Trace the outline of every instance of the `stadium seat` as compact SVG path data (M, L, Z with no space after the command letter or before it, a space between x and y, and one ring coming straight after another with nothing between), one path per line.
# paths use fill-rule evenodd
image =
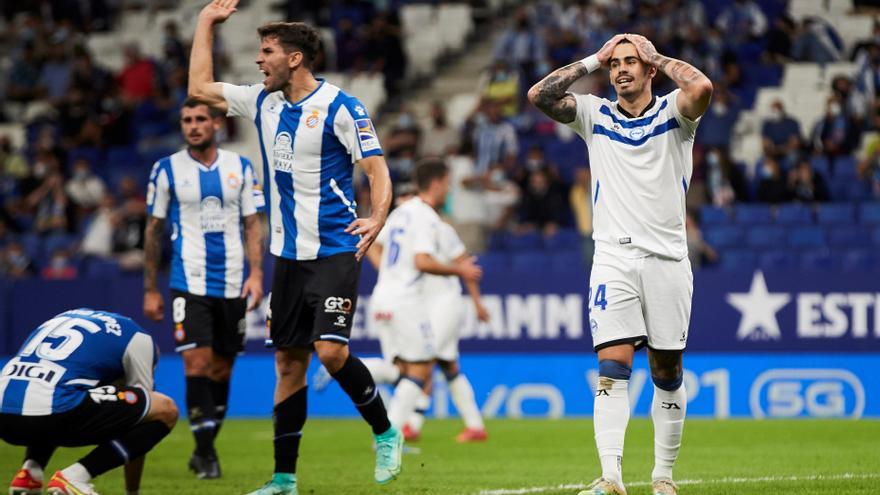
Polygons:
M576 249L580 248L581 236L575 229L562 229L552 236L545 237L543 240L543 245L546 250L557 251L562 251Z
M547 254L540 252L519 252L521 253L512 254L510 258L510 268L515 271L527 271L546 270L550 265L550 258Z
M109 168L113 169L121 167L138 167L142 164L141 156L134 147L114 147L107 150L106 161Z
M796 203L782 204L777 210L776 223L783 225L793 226L798 225L808 225L812 223L812 212L811 208L805 205Z
M706 228L703 232L704 240L711 246L718 249L741 247L743 240L743 228L736 226L716 226L718 227Z
M705 204L700 211L700 223L705 227L712 226L725 225L729 224L731 220L729 211L727 209Z
M855 272L876 271L878 267L877 257L873 250L865 249L852 249L843 252L840 260L841 270L844 272Z
M114 279L119 277L121 273L120 267L116 261L99 258L89 258L84 261L83 268L84 274L87 278L98 279Z
M840 179L844 178L853 180L857 177L856 168L856 161L854 157L846 156L841 156L834 159L832 170L834 179Z
M825 232L823 228L810 226L812 227L798 227L791 230L788 236L788 242L789 246L797 248L815 248L827 246Z
M476 263L486 272L502 272L507 270L510 268L509 257L506 253L494 252L488 252L477 257Z
M797 268L797 260L796 255L793 251L787 250L773 250L759 254L758 261L758 265L761 269L770 270L791 270Z
M819 204L816 215L819 224L832 225L849 225L855 223L855 206L851 203L829 203L825 204Z
M820 175L827 181L831 179L830 169L829 164L827 157L821 155L812 157L810 160L811 166L813 168L814 172Z
M509 250L508 240L512 236L508 232L498 231L490 234L488 242L488 251L493 252L503 252Z
M873 231L872 240L873 245L876 249L876 247L880 247L880 227L875 227Z
M780 246L785 242L786 232L783 227L775 226L758 226L747 230L746 236L747 246L755 248L771 248Z
M718 267L722 271L749 271L755 268L757 261L757 256L753 250L735 249L721 252Z
M827 230L829 245L834 248L866 248L873 245L869 229L863 226L844 225L846 226L831 227Z
M76 240L75 236L66 234L55 234L46 238L43 242L43 249L46 256L51 256L54 251L61 249L68 250L72 247Z
M862 225L880 225L880 202L870 202L868 203L863 203L860 208L859 220Z
M532 250L537 250L541 248L542 241L540 233L535 232L514 235L511 235L507 240L508 249L513 252L516 252Z
M808 250L801 254L800 259L800 268L803 270L829 270L837 268L838 263L836 258L829 249L818 249L816 250Z
M550 268L555 272L562 272L571 273L577 270L584 270L585 268L582 252L578 250L568 250L556 253L549 257Z
M734 211L734 217L737 224L744 225L769 224L773 221L772 209L769 204L746 204L744 205L737 205Z

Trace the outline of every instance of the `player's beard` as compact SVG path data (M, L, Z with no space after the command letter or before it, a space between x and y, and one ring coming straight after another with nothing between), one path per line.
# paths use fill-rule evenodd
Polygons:
M214 138L208 138L197 144L193 144L190 142L186 143L190 149L200 152L203 152L213 146L214 142Z

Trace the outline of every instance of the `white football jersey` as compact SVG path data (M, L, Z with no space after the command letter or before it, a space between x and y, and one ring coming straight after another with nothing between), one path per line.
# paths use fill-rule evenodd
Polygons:
M466 253L466 248L453 227L448 223L441 221L438 225L438 241L436 259L440 262L445 263L449 263ZM441 275L425 274L426 281L427 293L431 298L447 298L461 295L461 287L458 276L452 275L443 276Z
M574 95L577 103L577 116L569 126L582 136L588 147L592 175L594 239L597 253L634 258L652 255L679 260L687 256L685 197L692 174L694 137L699 120L692 121L679 113L676 101L681 90L677 89L664 96L656 98L642 116L631 118L620 112L616 102L590 95Z
M418 270L415 265L415 255L421 253L426 253L436 258L438 254L439 226L443 223L434 209L417 197L406 202L391 213L377 240L383 247L378 279L373 294L373 299L390 300L401 298L422 297L425 293L427 274Z

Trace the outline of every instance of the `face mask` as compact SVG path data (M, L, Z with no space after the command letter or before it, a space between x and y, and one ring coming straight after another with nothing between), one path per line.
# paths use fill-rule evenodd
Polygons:
M781 121L784 117L784 113L782 110L778 109L773 109L771 112L771 119L775 121Z
M526 164L527 169L531 171L533 171L539 169L543 163L543 161L539 159L527 159Z
M36 178L42 178L46 175L47 169L46 165L42 162L36 162L33 168L33 173Z
M761 176L766 179L768 179L773 177L773 173L771 168L766 165L763 165L761 169Z
M728 109L727 105L724 103L716 103L713 107L714 113L719 116L723 116L727 113Z
M73 178L78 180L82 180L86 179L89 175L88 171L86 170L78 170L74 172Z
M720 164L720 160L717 152L713 152L708 154L706 158L707 164L711 167L716 167Z
M836 117L836 116L840 115L841 111L841 107L839 103L832 103L829 107L829 114Z
M398 117L397 126L403 128L409 128L413 126L414 120L409 114L402 114Z
M67 262L66 258L62 257L52 258L51 264L52 268L57 269L62 269L66 267L67 266Z

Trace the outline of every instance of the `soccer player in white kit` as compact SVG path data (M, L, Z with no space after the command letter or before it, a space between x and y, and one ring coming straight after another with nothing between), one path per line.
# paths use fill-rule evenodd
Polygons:
M383 337L383 353L397 359L401 366L402 373L389 408L388 416L395 427L402 427L412 415L429 381L438 350L429 314L426 310L429 306L427 274L460 277L467 284L476 283L483 274L472 257L465 256L450 262L441 262L438 248L442 221L436 211L443 205L449 189L449 174L445 163L438 159L427 159L417 165L415 174L418 196L404 203L389 215L385 228L377 241L382 247L378 280L371 299L370 310L372 322Z
M687 398L682 382L682 354L686 344L693 287L691 267L688 260L685 227L685 198L692 171L692 149L698 121L710 103L713 87L711 81L697 69L682 61L660 55L650 41L639 35L627 34L614 36L595 54L553 72L529 90L528 100L553 119L569 126L583 137L588 147L592 176L595 251L589 297L591 333L599 361L599 373L594 406L595 437L603 475L579 495L626 495L621 470L625 431L631 410L627 390L635 350L647 345L654 390L652 413L655 436L655 463L652 475L652 494L675 495L678 487L672 482L672 467L680 449ZM614 102L592 95L575 95L566 91L576 80L601 67L610 68L610 81L620 99ZM678 89L659 97L652 94L651 81L659 70L677 84Z

